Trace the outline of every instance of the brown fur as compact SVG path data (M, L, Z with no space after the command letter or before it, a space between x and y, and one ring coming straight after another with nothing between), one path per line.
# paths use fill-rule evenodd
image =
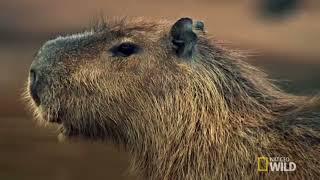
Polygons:
M133 169L144 179L179 179L183 180L230 179L315 179L320 176L320 115L313 111L319 104L319 98L297 96L286 93L275 86L264 73L243 61L247 58L238 51L227 49L203 32L197 32L199 40L196 46L197 55L190 61L175 57L169 34L172 22L160 20L136 19L121 19L123 20L108 21L93 29L75 46L71 43L53 52L55 61L46 70L46 85L41 94L41 106L36 107L30 97L32 106L38 118L43 121L61 121L64 136L79 136L95 139L110 140L125 147L132 154ZM293 172L257 172L257 160L258 156L277 157L288 157L297 164L297 170ZM133 41L144 49L141 53L125 58L110 57L106 50L123 41ZM38 59L44 56L58 40L53 40L46 43L37 55ZM70 40L71 36L59 39L63 42Z

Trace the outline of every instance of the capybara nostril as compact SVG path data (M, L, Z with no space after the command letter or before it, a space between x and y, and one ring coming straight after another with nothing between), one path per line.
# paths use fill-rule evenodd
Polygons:
M36 83L37 79L37 74L35 70L31 69L30 72L30 85L34 85Z
M36 70L32 69L30 71L29 78L29 82L30 94L37 106L41 105L40 104L40 98L38 94L39 88L39 78L37 73Z

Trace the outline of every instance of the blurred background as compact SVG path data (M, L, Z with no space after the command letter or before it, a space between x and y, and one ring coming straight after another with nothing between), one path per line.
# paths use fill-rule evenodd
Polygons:
M108 16L135 16L162 17L174 19L184 16L189 16L205 21L206 30L215 38L226 41L231 47L246 50L253 50L255 55L249 58L249 62L264 69L273 78L279 80L278 84L290 92L300 94L307 94L319 92L320 88L320 1L316 0L165 0L158 1L142 0L119 0L115 1L107 0L73 0L0 0L0 180L7 180L38 180L66 180L105 179L134 179L126 174L129 161L129 155L110 145L82 141L63 143L58 142L55 128L45 128L37 125L21 99L21 94L28 75L28 68L32 61L32 56L45 41L55 37L59 34L66 34L83 30L97 17L101 14Z

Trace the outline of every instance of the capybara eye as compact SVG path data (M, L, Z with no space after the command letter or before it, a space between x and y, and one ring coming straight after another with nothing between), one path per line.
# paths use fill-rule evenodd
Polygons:
M117 46L111 48L110 51L112 52L113 56L118 56L127 57L131 55L139 52L140 48L139 46L133 43L129 42L125 42Z

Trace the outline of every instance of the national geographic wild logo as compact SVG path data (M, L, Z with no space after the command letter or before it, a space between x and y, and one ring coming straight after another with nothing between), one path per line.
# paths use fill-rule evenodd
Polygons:
M268 171L277 172L286 172L295 171L296 169L296 163L292 162L288 157L267 157L261 156L263 157L258 157L258 162L257 160L258 165L257 168L258 172L270 172Z

